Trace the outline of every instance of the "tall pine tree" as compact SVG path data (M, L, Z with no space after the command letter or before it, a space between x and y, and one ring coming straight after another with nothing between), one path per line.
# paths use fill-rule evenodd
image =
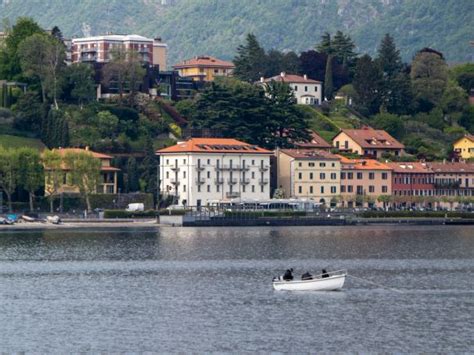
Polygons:
M265 50L260 45L255 35L251 33L247 35L245 45L240 45L237 49L237 55L233 61L235 65L234 75L243 81L252 82L259 80L263 76L265 75L266 67L266 59Z
M366 115L372 115L378 112L380 108L381 97L380 96L382 80L382 75L379 67L372 59L369 55L363 55L358 61L355 70L355 74L353 84L356 94L355 100L356 108Z

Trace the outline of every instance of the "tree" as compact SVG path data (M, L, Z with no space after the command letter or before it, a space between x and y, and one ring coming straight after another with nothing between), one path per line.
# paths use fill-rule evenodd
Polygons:
M63 42L64 38L62 33L58 26L54 26L51 31L51 36L57 39L58 41Z
M151 137L147 134L144 150L145 156L142 162L141 167L141 178L144 183L145 192L152 193L156 198L157 190L157 173L158 161L153 144Z
M18 185L19 176L18 165L18 154L16 150L12 149L6 149L0 146L0 187L7 196L9 211L12 212L12 195L15 191Z
M21 80L22 74L19 57L17 52L19 46L22 41L34 34L43 33L43 31L33 19L26 17L19 17L15 25L11 29L7 29L7 36L5 40L5 45L0 52L0 78L10 80Z
M377 201L384 204L383 205L384 210L386 210L388 205L389 204L394 201L391 195L381 195L377 197Z
M132 192L139 191L140 186L139 183L139 174L136 159L133 157L129 158L128 157L127 166L127 188L128 192Z
M60 153L56 150L45 150L42 155L42 160L44 168L45 174L45 192L48 197L50 205L50 212L54 214L54 199L58 194L59 190L62 185L64 176L63 165L63 159Z
M355 45L349 35L344 35L343 31L337 31L332 40L331 45L335 57L339 62L341 64L346 68L352 67L354 60L358 55L354 51Z
M119 120L117 116L108 111L101 111L97 113L95 121L95 125L97 129L100 133L102 137L112 138L117 136L119 125Z
M457 65L450 69L450 74L453 79L456 80L459 85L469 94L474 88L474 63L466 63L464 64Z
M313 50L309 50L301 53L299 58L300 62L300 75L307 74L311 78L315 80L324 81L325 79L325 69L327 61L327 55L323 53L319 53Z
M69 146L69 128L66 116L66 113L62 110L51 108L47 116L43 121L42 125L41 132L42 141L50 148L65 147Z
M79 189L80 193L86 202L87 211L91 211L90 194L91 194L97 191L97 187L99 183L100 177L101 162L100 159L96 158L89 152L67 152L64 157L64 161L69 171L72 185L76 185Z
M317 50L321 53L329 54L333 54L334 53L334 49L332 45L331 38L331 36L329 32L325 32L321 37L321 41L316 47Z
M429 111L437 104L438 104L447 85L448 78L447 65L441 53L436 52L428 49L418 52L415 56L412 62L410 75L413 89L414 96L417 101L419 106L422 111Z
M331 54L327 56L327 60L325 76L324 87L324 95L326 99L326 100L330 100L333 98L334 88L333 83L332 62L333 58Z
M358 61L355 70L353 85L356 92L355 102L357 107L362 113L371 115L379 111L381 98L380 97L382 76L378 64L377 66L369 55L363 55Z
M380 68L382 72L384 79L389 78L394 78L401 72L403 68L403 64L401 59L400 52L396 47L393 37L392 37L387 33L382 40L378 49L376 61Z
M379 129L382 129L386 131L395 138L400 139L404 136L405 132L403 121L399 116L393 114L387 113L379 113L373 117L374 126Z
M51 98L57 110L58 107L57 98L61 89L61 72L64 68L65 52L65 48L64 44L53 37L45 34L34 34L21 42L18 48L18 54L24 74L30 77L36 77L40 80L43 102L46 102L47 97Z
M233 61L235 65L234 74L236 77L244 81L251 82L255 82L265 75L266 67L266 59L265 50L260 45L255 35L251 33L249 33L246 38L246 43L243 45L239 45L237 49L237 54Z
M44 183L44 173L39 152L34 149L25 147L18 150L18 161L19 181L19 185L29 193L29 199L30 211L34 210L33 202L35 197L35 193Z
M94 71L92 67L85 63L74 63L67 67L64 74L67 85L64 91L67 92L66 97L74 100L82 107L83 104L91 101L95 98L95 84L93 79Z
M38 132L41 128L42 123L46 115L45 105L42 104L40 98L36 92L28 91L20 96L16 104L12 108L16 114L15 117L14 124L15 128L23 131L27 131Z
M136 95L146 73L139 56L138 52L131 50L126 50L122 48L119 48L111 52L112 59L103 67L103 83L110 87L117 85L117 90L122 101L124 93L128 91L129 104L133 105Z

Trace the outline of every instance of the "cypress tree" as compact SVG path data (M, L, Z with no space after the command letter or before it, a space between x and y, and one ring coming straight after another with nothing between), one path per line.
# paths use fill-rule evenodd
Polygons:
M129 192L132 192L139 191L140 186L139 185L139 176L138 172L136 159L133 157L129 158L128 157L127 166L127 188Z
M332 55L328 55L327 59L325 76L324 89L324 95L327 100L331 100L333 97L334 86L333 85L333 80L332 63L333 57Z

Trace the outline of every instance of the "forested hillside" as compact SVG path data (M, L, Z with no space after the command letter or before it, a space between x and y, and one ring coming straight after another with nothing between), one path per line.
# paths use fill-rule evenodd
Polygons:
M74 2L66 0L47 1L25 0L1 0L0 5L0 15L13 20L19 16L32 16L46 29L58 25L66 36L78 36L108 32L123 33L132 32L150 36L161 36L170 46L170 62L173 63L184 58L200 54L208 54L230 59L234 57L235 49L243 40L248 32L254 32L266 49L302 51L313 47L325 31L333 33L340 30L351 34L356 43L358 52L373 54L384 33L391 33L399 45L403 59L408 61L419 48L430 47L442 51L449 62L465 62L473 59L473 48L468 42L474 39L474 2L470 0L271 0L141 0L80 1Z

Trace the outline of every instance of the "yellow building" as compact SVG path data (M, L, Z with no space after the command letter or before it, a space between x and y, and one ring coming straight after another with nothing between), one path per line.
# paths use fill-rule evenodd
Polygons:
M474 135L472 135L468 134L454 142L453 147L455 152L456 152L464 159L474 158Z
M107 155L91 151L87 148L86 149L74 148L60 148L53 150L59 152L63 158L68 153L88 152L95 158L100 159L101 163L101 168L100 172L101 176L99 185L97 187L97 193L110 194L117 194L117 173L121 170L111 166L112 156ZM78 193L80 188L70 183L70 170L65 165L62 169L63 173L63 183L56 193ZM48 168L45 166L45 194L48 195L51 190L49 183L50 179L48 175Z
M328 205L335 204L340 192L340 185L341 165L339 157L326 151L316 150L283 149L276 152L277 160L277 171L278 187L284 190L284 198L308 198Z
M213 81L215 77L222 76L231 76L235 67L235 65L231 62L225 61L209 56L198 56L173 66L175 70L178 70L180 77L189 77L196 81Z

